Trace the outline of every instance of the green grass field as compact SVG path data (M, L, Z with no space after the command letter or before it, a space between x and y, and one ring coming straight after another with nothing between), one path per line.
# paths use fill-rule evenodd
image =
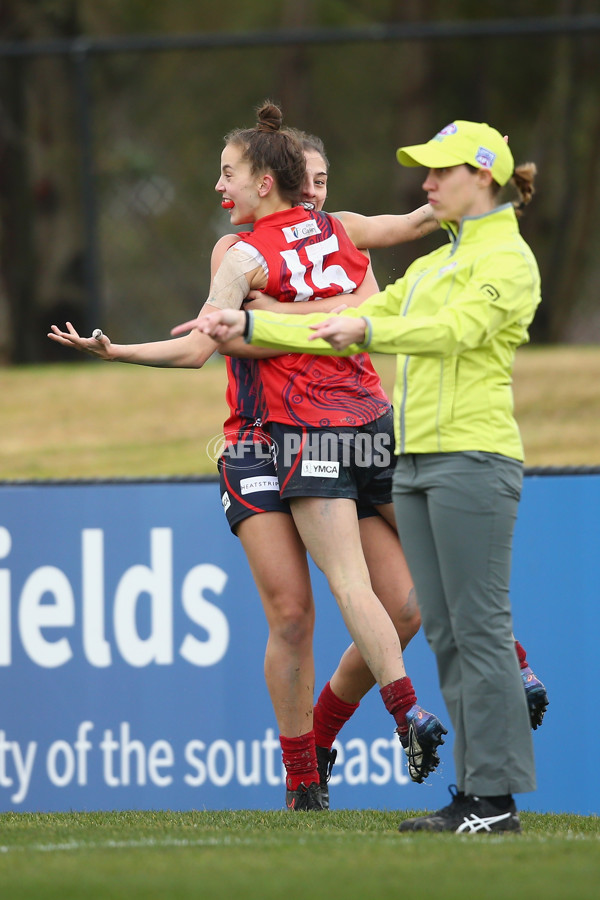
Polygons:
M600 818L522 813L524 834L510 836L400 835L397 831L399 813L372 811L336 811L325 813L239 812L138 812L40 815L0 814L0 888L2 897L21 900L124 898L139 900L224 897L266 900L307 896L319 900L416 897L504 900L589 900L598 898L600 881Z

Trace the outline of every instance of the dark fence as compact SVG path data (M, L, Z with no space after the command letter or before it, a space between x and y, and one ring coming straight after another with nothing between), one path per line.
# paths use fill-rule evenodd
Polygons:
M341 28L62 40L0 44L0 72L5 89L0 122L4 176L0 180L3 204L0 311L8 323L0 342L0 357L17 361L66 357L44 337L50 323L69 319L88 331L99 324L116 340L144 340L163 335L171 323L196 312L206 295L211 247L229 225L211 193L218 174L222 136L234 126L252 124L254 106L269 95L283 103L286 120L323 136L333 164L329 209L350 208L363 212L406 211L422 201L417 180L400 171L393 154L398 143L421 139L455 116L511 122L511 144L544 161L570 183L563 198L550 176L531 235L542 236L536 249L552 291L557 280L560 216L576 196L572 167L578 168L577 152L564 140L554 157L547 144L553 115L561 135L581 129L568 94L578 95L589 70L581 61L597 59L600 15L590 15ZM540 318L542 336L549 340L563 327L566 339L577 339L578 322L573 303L567 315L554 313L548 303ZM376 272L382 282L397 278L415 251L405 247L375 257ZM573 252L583 286L580 299L587 324L586 295L595 296L597 265L588 252L576 247ZM549 91L548 81L566 46L568 85ZM556 94L566 92L557 108ZM597 127L583 110L592 131Z

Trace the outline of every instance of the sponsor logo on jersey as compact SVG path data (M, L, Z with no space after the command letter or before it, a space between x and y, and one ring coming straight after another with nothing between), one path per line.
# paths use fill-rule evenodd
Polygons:
M290 243L313 236L317 235L322 232L315 221L310 220L305 222L301 222L296 225L289 226L282 229L283 234L287 242Z
M487 169L491 169L496 159L496 154L484 147L479 147L475 157L476 162L482 167Z
M311 477L322 477L337 478L339 474L339 462L334 462L326 460L303 460L302 463L301 475Z
M222 495L221 500L224 511L227 511L231 505L231 501L228 493L227 491Z
M267 476L263 477L244 478L240 480L240 489L242 495L265 491L279 491L279 482L277 476Z

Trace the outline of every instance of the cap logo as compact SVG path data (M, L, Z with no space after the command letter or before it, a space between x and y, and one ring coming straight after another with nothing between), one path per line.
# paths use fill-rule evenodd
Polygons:
M451 123L439 131L434 138L434 140L442 141L444 137L446 137L457 133L458 129L455 123Z
M475 157L476 162L483 168L490 169L492 168L496 158L496 154L484 147L479 147Z

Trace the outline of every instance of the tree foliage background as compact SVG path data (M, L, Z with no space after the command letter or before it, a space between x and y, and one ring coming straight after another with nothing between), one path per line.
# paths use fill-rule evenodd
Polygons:
M537 195L521 227L537 255L542 272L544 299L531 337L538 342L595 342L600 336L598 231L600 115L600 30L575 35L501 36L325 44L97 53L90 54L90 95L99 251L98 285L101 325L115 342L163 338L172 324L197 312L207 294L211 246L230 226L214 195L224 134L234 127L254 125L254 109L267 96L282 104L286 121L323 137L331 164L328 210L349 209L363 213L404 212L422 203L422 171L402 169L394 160L397 146L424 141L455 117L486 121L508 135L517 162L533 159L538 165ZM85 230L75 54L16 57L0 53L0 362L25 362L67 358L67 354L44 337L51 323L86 327ZM490 0L485 5L468 0L252 0L231 0L226 4L172 0L5 0L0 6L0 40L27 42L126 35L243 34L294 29L372 26L376 24L576 17L597 12L597 0ZM400 276L413 257L443 240L436 234L418 243L374 254L375 271L382 285Z

